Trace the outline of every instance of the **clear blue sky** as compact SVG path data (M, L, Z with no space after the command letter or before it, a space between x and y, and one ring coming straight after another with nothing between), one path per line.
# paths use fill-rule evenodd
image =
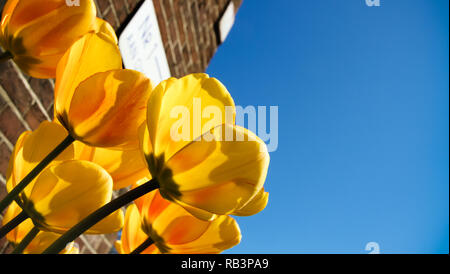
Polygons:
M243 235L242 243L227 253L367 253L364 249L367 242L378 242L382 253L449 253L449 245L449 0L381 0L381 7L367 7L364 0L284 0L280 1L258 0L245 0L237 16L235 25L225 43L220 47L207 72L221 80L227 87L238 105L279 105L279 149L272 153L266 187L270 194L269 206L261 213L252 217L238 218Z

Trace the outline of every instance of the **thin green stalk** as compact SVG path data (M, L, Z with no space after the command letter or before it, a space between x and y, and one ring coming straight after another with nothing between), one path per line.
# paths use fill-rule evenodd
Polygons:
M129 254L139 254L149 247L151 245L154 243L153 239L150 237L148 237L145 241Z
M40 231L40 229L36 227L33 227L32 229L16 247L12 252L12 254L21 254L24 250L37 235Z
M113 200L92 213L77 224L60 237L42 253L45 254L56 254L63 250L68 243L73 241L79 236L100 221L115 211L138 198L160 187L156 179L153 179L129 191Z
M68 135L61 143L42 160L29 174L26 175L16 187L12 189L2 201L0 201L0 212L2 212L6 207L10 205L13 200L17 198L17 197L24 188L53 160L69 146L73 143L75 139L72 136Z
M10 221L2 227L0 229L0 239L2 238L8 233L25 220L29 217L25 211L21 211L21 213L20 213Z
M0 53L0 63L8 61L8 60L13 58L13 56L10 52L6 51L7 52Z

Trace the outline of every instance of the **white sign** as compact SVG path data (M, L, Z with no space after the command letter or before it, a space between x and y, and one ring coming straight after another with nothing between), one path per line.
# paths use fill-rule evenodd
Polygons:
M226 9L219 23L220 39L222 43L223 43L228 35L234 24L235 20L235 7L233 2L231 1L227 8Z
M155 11L152 0L146 0L142 5L121 34L119 40L119 44L125 68L136 70L143 73L148 77L156 84L170 77L171 76L161 36Z

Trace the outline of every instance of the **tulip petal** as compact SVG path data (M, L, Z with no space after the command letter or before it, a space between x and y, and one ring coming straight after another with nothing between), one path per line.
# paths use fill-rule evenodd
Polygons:
M240 243L241 235L239 227L236 221L232 218L228 216L219 216L217 219L210 223L207 230L198 238L190 242L182 244L178 244L168 245L172 248L171 253L190 254L212 254L219 253Z
M265 208L268 202L269 194L269 193L264 191L264 188L262 188L255 197L250 200L247 204L238 210L237 210L232 214L239 216L250 216L260 212L261 211Z
M112 179L106 171L96 164L85 161L69 160L45 169L37 178L30 195L27 197L29 202L25 204L25 209L30 216L35 220L39 221L43 229L58 233L63 233L75 225L84 218L94 211L110 201L112 194ZM86 233L110 233L118 231L123 226L123 216L119 210L90 229Z
M122 232L121 241L117 241L115 245L119 253L124 254L129 254L148 238L141 228L141 218L137 206L132 204L126 209L125 220ZM159 253L159 252L155 245L153 244L143 251L142 254L150 254Z
M5 32L6 27L9 22L13 12L19 1L20 0L10 0L8 1L7 1L3 8L1 23L0 28L0 35L1 33L0 41L2 42L2 46L6 49L5 42L6 41L4 41L7 36Z
M10 242L19 244L22 240L27 234L34 226L33 221L29 218L28 218L15 228L6 235L6 239ZM19 205L15 202L12 202L8 208L4 216L3 217L2 224L5 225L18 215L22 210Z
M85 35L74 43L64 55L58 64L55 87L55 113L61 115L68 110L74 92L77 86L83 81L92 75L101 72L122 68L122 62L120 52L116 43L109 37L103 33L90 33Z
M108 22L102 19L98 18L96 18L95 32L98 33L102 33L104 34L117 44L118 43L118 39L114 29L113 28Z
M214 128L211 132L214 136L214 140L209 142L204 140L191 142L167 161L166 167L171 172L166 172L158 178L160 185L160 190L163 197L179 203L183 206L185 204L218 215L231 214L245 206L263 187L269 163L269 157L265 143L255 135L244 128L228 124ZM227 130L231 131L233 136L243 136L243 141L226 141L225 136Z
M199 137L205 132L223 123L234 123L235 113L234 101L225 87L216 78L211 78L206 74L199 73L197 74L191 74L180 79L171 78L163 82L154 90L149 101L148 107L147 120L150 140L156 156L164 155L165 159L168 159L175 153L191 141ZM180 140L174 140L171 135L171 128L180 121L180 117L176 112L180 107L188 111L188 117L183 117L187 119L189 132ZM219 113L210 117L202 117L202 113L213 108ZM227 115L227 108L230 115Z
M231 217L221 216L213 221L203 221L191 215L181 206L163 199L158 190L156 190L137 199L136 204L141 216L142 226L143 230L155 241L155 245L164 253L218 253L239 243L240 239L240 231L238 225Z
M152 82L141 73L133 70L114 70L109 72L98 73L88 78L80 84L73 95L68 111L64 116L64 124L69 125L71 135L87 144L100 147L115 147L115 149L131 150L139 148L139 128L145 121L147 101L152 89Z
M13 180L13 175L14 167L17 155L20 150L23 146L24 141L31 132L32 131L26 131L21 134L17 140L13 150L10 157L6 174L6 186L8 193L12 190L16 183Z
M148 182L151 177L146 165L141 155L141 151L138 149L121 151L123 150L117 150L102 148L97 148L89 146L77 141L75 144L75 159L80 160L86 160L97 164L104 168L111 176L113 178L114 190L124 188L134 184L145 177Z
M17 145L19 145L17 155L15 158L14 170L10 180L7 185L9 190L10 190L14 187L55 148L66 138L68 134L64 127L63 127L57 123L45 121L44 120L35 131L28 133L21 138L19 138ZM51 165L64 160L72 159L74 154L74 149L72 144L52 161ZM28 195L33 186L33 182L25 188L26 195Z

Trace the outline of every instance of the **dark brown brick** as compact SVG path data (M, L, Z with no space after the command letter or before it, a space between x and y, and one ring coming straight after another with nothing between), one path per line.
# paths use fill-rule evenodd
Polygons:
M26 130L25 128L9 106L3 110L0 114L0 129L1 129L3 133L12 144L16 144L15 143L20 134Z
M105 14L103 14L104 20L108 21L115 30L117 30L119 26L117 23L113 13L111 9Z
M35 104L31 106L31 107L24 117L26 119L25 120L32 130L34 130L39 126L42 121L46 120L46 118L45 116L36 104Z
M5 100L2 98L4 97L0 97L0 112L5 108L7 104Z
M127 17L128 13L128 12L124 3L124 0L112 0L113 6L116 12L116 14L120 22L120 23L124 22Z
M54 104L52 104L48 107L47 112L48 115L52 120L54 116Z
M6 92L14 104L21 113L26 112L32 103L32 99L25 86L21 79L19 77L17 73L9 62L0 63L0 84Z
M139 1L137 0L127 0L127 2L130 12L132 12L135 8L137 5Z
M97 0L98 7L104 17L105 10L106 11L109 7L110 9L110 4L109 0Z
M157 15L158 23L162 40L164 45L166 45L170 42L169 41L168 35L166 27L165 19L163 15L161 7L160 2L159 0L155 0L153 1L154 5L154 8Z
M41 101L45 109L47 109L52 104L53 104L54 97L54 93L53 88L50 82L46 79L42 79L30 78L29 83L31 87L35 93Z
M4 176L2 177L6 178L6 172L8 167L9 159L11 155L11 151L7 145L3 142L1 143L0 144L0 173Z

